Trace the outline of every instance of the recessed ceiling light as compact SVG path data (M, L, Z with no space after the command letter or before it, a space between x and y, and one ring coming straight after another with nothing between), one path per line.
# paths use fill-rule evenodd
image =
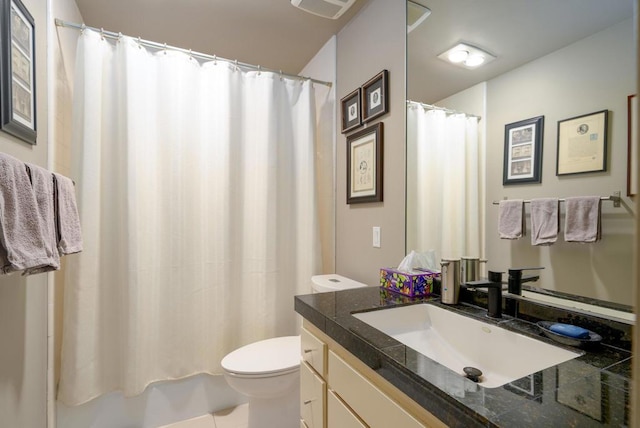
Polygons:
M458 43L458 44L437 56L438 58L462 67L469 69L473 69L490 62L496 59L496 57L481 49L466 43Z

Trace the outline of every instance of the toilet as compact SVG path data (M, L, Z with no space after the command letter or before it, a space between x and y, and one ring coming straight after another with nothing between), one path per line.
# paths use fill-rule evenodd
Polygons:
M221 363L227 383L235 390L248 397L249 411L248 428L298 428L300 424L300 406L299 402L300 388L299 374L300 364L300 336L286 336L262 340L244 346L231 352L222 359ZM317 293L365 287L365 284L334 274L312 276L312 292Z

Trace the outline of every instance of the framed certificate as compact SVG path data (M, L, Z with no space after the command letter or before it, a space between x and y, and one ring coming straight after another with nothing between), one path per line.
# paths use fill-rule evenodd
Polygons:
M557 167L556 175L563 175L605 171L607 158L608 110L603 110L597 112L559 121L558 126Z

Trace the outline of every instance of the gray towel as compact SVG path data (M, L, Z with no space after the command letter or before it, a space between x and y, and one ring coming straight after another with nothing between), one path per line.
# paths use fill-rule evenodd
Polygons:
M57 189L57 199L58 243L58 249L61 255L66 255L76 253L82 251L83 246L80 221L75 196L75 188L71 179L56 173L54 173Z
M565 211L565 222L564 233L565 241L570 242L577 242L590 243L600 240L601 234L601 200L599 196L589 196L585 197L574 197L566 198Z
M501 239L517 239L525 235L524 212L524 201L521 199L514 199L512 200L501 200L499 203L499 210L498 231Z
M46 238L43 234L35 195L24 163L8 155L0 153L0 242L2 250L0 271L5 274L55 263L46 250Z
M42 233L45 239L44 244L44 248L50 260L45 264L27 269L23 273L23 275L29 275L58 270L60 269L60 257L57 248L57 234L55 218L54 197L54 178L51 172L32 164L26 163L31 179L32 187L35 195Z
M557 198L546 198L542 199L535 199L531 200L531 239L532 245L551 245L557 241L559 230L559 202Z

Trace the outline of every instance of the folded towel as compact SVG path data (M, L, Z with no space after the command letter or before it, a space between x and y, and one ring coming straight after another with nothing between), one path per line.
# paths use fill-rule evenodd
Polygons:
M559 202L557 198L547 198L543 199L531 199L531 239L532 245L550 245L556 242L559 230Z
M0 153L0 242L2 250L0 273L9 273L46 265L54 262L46 250L45 244L46 240L42 230L36 197L34 192L24 163L8 155Z
M574 197L566 198L565 211L565 222L564 233L565 241L570 242L581 242L586 243L599 241L601 234L601 200L599 196L591 196L587 197Z
M72 180L62 175L54 173L57 190L57 211L58 233L58 249L61 255L73 254L82 251L83 246L80 221L75 196L75 188Z
M499 203L499 210L498 231L501 239L517 239L525 235L524 212L524 201L520 199L515 199L513 200L501 200Z
M60 267L60 257L57 248L57 235L54 204L54 179L52 173L40 167L27 163L26 165L30 176L33 190L35 194L41 229L44 237L44 249L49 259L45 264L29 268L24 271L22 275L29 275L58 270Z

